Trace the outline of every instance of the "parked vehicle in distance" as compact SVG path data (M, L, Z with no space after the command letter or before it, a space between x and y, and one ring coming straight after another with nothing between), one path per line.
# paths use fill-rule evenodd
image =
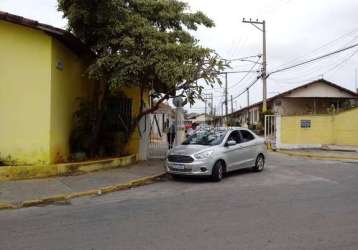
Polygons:
M251 131L245 128L225 128L212 130L200 131L190 136L180 145L170 150L167 156L166 163L166 171L174 177L178 175L203 176L210 176L215 181L220 181L223 177L225 173L239 169L252 167L254 171L260 172L264 169L266 157L266 146L263 139L258 136Z

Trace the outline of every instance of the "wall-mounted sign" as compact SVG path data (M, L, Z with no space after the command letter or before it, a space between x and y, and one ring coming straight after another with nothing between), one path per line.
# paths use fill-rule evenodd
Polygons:
M310 128L311 126L311 120L301 120L300 124L301 126L301 128Z

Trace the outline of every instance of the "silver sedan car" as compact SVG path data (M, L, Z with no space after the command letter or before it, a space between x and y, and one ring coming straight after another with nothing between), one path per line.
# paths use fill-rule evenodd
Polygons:
M181 145L174 148L169 151L166 162L166 171L174 177L178 175L205 176L210 176L215 181L220 181L223 177L225 173L239 169L252 167L254 171L261 171L264 169L266 156L266 146L263 138L259 137L250 130L243 128L232 128L228 129L213 130L196 133L191 136Z

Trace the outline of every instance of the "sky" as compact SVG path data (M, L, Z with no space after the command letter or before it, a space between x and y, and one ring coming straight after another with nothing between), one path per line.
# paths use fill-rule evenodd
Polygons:
M353 44L358 43L358 0L199 0L186 0L192 11L200 10L214 20L216 26L210 29L200 28L192 34L200 41L200 45L214 49L222 57L226 59L232 59L258 55L262 53L262 33L250 24L242 23L243 18L266 20L267 38L267 67L269 72L307 60ZM358 47L320 61L287 71L271 75L268 79L268 96L272 96L321 77L351 90L355 90L355 70L358 66ZM0 0L0 10L23 16L61 28L66 28L66 22L57 10L57 0ZM247 97L246 92L237 98L258 75L250 72L243 81L244 74L230 74L228 78L229 101L233 95L233 108L236 110L247 105ZM221 111L224 91L222 87L217 86L213 89L206 87L205 92L214 94L214 106L218 115ZM234 61L229 71L244 71L253 68L254 70L259 69L260 65L249 62ZM250 90L249 104L262 100L262 82L258 81ZM204 103L198 101L193 107L185 107L190 111L199 113L204 112ZM256 61L257 57L249 58Z

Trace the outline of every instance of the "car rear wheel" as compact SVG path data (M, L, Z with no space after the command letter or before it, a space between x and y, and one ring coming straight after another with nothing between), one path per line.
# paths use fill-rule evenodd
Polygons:
M255 166L253 168L254 171L259 172L263 171L265 164L265 159L263 155L261 154L259 154L256 159Z
M222 161L217 161L214 166L212 172L212 180L216 182L218 182L222 180L224 172L224 169Z

